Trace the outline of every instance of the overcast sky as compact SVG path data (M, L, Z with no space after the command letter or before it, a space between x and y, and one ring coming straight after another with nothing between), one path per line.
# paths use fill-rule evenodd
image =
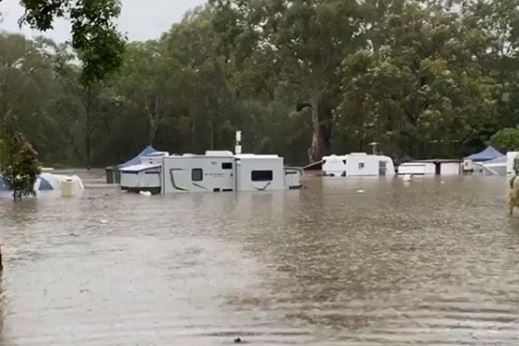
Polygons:
M146 40L159 38L161 34L169 29L173 23L180 21L185 12L202 4L207 0L122 0L122 14L118 21L120 30L126 34L130 40ZM23 13L23 9L19 6L19 0L2 0L0 3L0 12L3 19L0 23L0 30L6 30L12 32L20 32L18 20ZM69 39L69 26L64 21L60 21L54 24L54 30L45 33L45 35L57 41L61 42ZM37 36L42 34L25 27L20 30L28 36Z

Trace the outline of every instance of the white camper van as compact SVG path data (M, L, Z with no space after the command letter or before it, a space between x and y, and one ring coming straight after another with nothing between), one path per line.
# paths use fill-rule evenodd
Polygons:
M133 191L150 191L154 193L162 192L163 194L193 192L220 192L243 191L264 191L292 189L301 188L302 170L294 168L284 168L284 159L276 155L265 155L243 154L235 155L231 152L225 151L209 151L204 155L197 155L187 154L180 156L164 156L160 164L151 163L128 167L121 170L121 187L126 190Z
M262 191L292 189L301 187L301 171L283 167L283 158L276 155L264 155L244 154L234 155L230 152L208 152L204 155L193 155L164 158L163 168L162 193L201 192Z
M341 156L332 155L323 158L323 164L322 168L324 176L344 177L351 176L391 176L395 175L395 170L393 160L387 156L377 155L369 155L365 153L352 153L352 154Z
M135 192L145 190L157 193L214 192L284 190L301 188L302 170L295 168L284 168L284 159L276 155L266 155L242 154L241 139L241 131L236 131L236 155L229 151L208 151L203 155L185 154L181 156L171 156L167 154L160 157L142 158L140 165L127 167L121 170L121 188Z

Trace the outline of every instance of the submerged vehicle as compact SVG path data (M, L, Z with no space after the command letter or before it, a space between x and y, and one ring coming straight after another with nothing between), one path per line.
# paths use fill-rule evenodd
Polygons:
M180 155L170 155L164 151L148 156L143 156L134 164L120 168L121 182L121 189L132 192L146 192L168 194L192 192L218 192L265 191L298 189L302 187L301 179L303 174L303 169L284 167L284 159L276 155L241 154L241 133L239 130L236 134L236 154L229 151L208 151L203 155L186 154Z
M323 158L322 167L323 175L326 176L337 177L360 176L391 176L395 175L395 169L393 161L390 157L379 155L370 155L366 153L353 153L348 155L336 156L338 155L327 156Z
M284 190L301 188L302 170L296 168L284 167L284 159L276 155L234 154L228 151L209 151L202 155L185 154L180 156L165 156L160 159L120 169L121 175L121 189L135 192L146 191L167 194L174 193L199 192L261 191Z

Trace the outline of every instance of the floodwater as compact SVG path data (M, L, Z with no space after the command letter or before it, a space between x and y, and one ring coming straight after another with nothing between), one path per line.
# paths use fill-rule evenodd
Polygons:
M8 200L0 200L0 230L3 242L5 268L0 295L0 345L230 345L237 336L251 345L519 345L519 217L508 218L506 207L506 182L504 178L469 177L461 178L416 180L406 186L401 180L310 178L306 190L274 193L210 194L147 197L102 189L87 190L80 199L45 198L14 204Z

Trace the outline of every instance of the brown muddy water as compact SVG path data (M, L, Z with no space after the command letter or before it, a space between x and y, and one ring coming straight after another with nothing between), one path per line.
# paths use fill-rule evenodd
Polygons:
M148 198L112 190L92 189L75 199L46 198L14 204L8 200L0 200L0 226L6 267L1 284L0 323L0 345L227 345L237 337L253 345L519 345L519 216L509 219L506 209L506 182L504 178L470 177L441 180L433 179L417 180L406 186L401 180L358 179L309 179L306 190L274 193L200 194Z

